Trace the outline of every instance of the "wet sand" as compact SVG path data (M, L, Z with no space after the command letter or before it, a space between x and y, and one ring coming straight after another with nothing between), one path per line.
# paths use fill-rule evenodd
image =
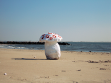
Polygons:
M111 83L111 53L106 53L98 52L100 53L94 52L77 52L63 51L61 52L61 56L59 60L47 60L45 56L45 52L42 50L32 50L14 49L0 49L0 83Z

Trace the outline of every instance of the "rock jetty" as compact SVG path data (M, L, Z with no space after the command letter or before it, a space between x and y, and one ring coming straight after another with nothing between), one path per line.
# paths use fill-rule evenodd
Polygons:
M36 44L41 45L45 43L43 42L36 42L24 41L7 41L3 42L5 41L0 41L0 44ZM58 42L59 45L71 45L69 43L65 42Z

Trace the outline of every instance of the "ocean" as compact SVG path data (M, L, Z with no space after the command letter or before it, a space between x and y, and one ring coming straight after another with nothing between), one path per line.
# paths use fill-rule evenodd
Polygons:
M71 45L60 45L61 51L76 51L89 52L89 51L94 52L110 52L111 54L111 42L66 42L70 44ZM13 49L22 49L37 50L45 50L45 49L44 45L33 45L19 44L0 44L0 48Z

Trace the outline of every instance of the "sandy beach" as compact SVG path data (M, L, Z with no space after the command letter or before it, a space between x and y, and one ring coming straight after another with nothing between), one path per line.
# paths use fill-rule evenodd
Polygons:
M14 49L0 49L0 83L111 83L111 53L95 52L77 52L63 51L61 52L61 56L59 60L48 60L46 59L44 50L32 50Z

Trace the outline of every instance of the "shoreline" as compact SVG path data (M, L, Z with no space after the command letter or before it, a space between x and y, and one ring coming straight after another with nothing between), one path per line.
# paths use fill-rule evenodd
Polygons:
M111 53L111 52L106 52L102 51L104 52L96 51L71 51L65 50L61 50L61 52L67 51L68 52L82 52L80 53L84 52L95 53ZM19 49L18 47L18 50L36 50L34 51L39 50L40 50L41 52L42 48L41 50L39 49ZM0 48L1 49L12 49L10 48ZM17 50L17 48L12 48L13 51L13 49ZM44 52L46 50L44 49L43 49ZM10 44L9 43L9 45L10 45Z
M37 50L19 49L1 49L0 47L0 83L39 83L111 83L111 53L93 52L78 52L72 51L74 52L68 51L61 51L61 56L59 60L47 60L45 56L45 51L43 50ZM8 75L3 75L6 73Z
M64 45L60 45L61 51L70 51L85 52L102 52L111 53L111 46L110 48L111 44L105 44L107 43L103 44L99 43L100 44L95 43L93 46L93 43L84 43L86 44L80 43L71 43L73 44L69 43L72 45L66 45L68 46ZM31 45L17 44L0 44L0 48L15 49L22 49L37 50L45 50L44 45L33 45L29 44ZM106 46L110 45L109 46L109 47Z

